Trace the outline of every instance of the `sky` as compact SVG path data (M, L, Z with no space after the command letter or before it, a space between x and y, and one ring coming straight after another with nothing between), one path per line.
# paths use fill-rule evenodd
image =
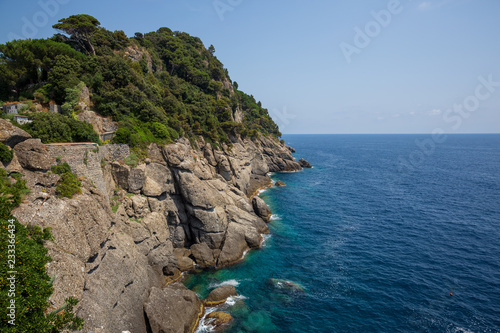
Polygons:
M206 46L214 45L217 56L229 71L232 80L237 81L240 89L260 100L285 134L410 133L500 133L500 1L496 0L327 0L123 0L119 1L95 0L22 0L14 1L0 0L0 11L3 15L0 25L0 44L18 38L47 38L57 32L50 27L60 19L75 14L89 14L96 17L107 30L122 30L130 37L136 32L146 33L165 27L200 37Z

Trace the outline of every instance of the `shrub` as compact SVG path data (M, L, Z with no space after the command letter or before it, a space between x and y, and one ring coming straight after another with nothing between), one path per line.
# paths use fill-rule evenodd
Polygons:
M61 175L65 173L71 173L71 168L66 162L64 163L52 166L51 169L51 170L53 173Z
M32 332L49 333L67 330L77 330L83 328L83 320L74 315L73 308L78 301L72 298L66 299L66 305L60 309L47 314L48 300L53 291L52 282L46 271L45 266L52 259L47 255L48 251L43 245L46 240L53 240L49 227L42 230L39 226L25 226L19 223L11 214L11 210L20 204L22 196L28 190L20 174L13 175L16 182L12 183L5 170L0 169L0 259L1 263L0 268L0 331L8 333L21 332ZM8 317L11 300L15 300L15 327L7 322L12 318ZM9 240L9 235L15 235L15 262L10 261L12 253ZM10 271L16 271L15 280L15 292L13 296L10 287L10 281L6 278L11 276Z
M138 156L135 153L131 153L128 157L126 157L124 161L128 166L132 167L136 167L138 164L139 160Z
M5 163L9 163L12 159L13 157L13 153L9 148L9 147L4 144L0 142L0 161Z
M64 173L61 177L57 184L56 189L57 193L60 198L64 197L71 198L75 195L81 193L81 184L75 175L71 173Z

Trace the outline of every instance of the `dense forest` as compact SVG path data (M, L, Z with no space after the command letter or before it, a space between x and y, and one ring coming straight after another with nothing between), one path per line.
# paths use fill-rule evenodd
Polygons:
M206 48L200 39L184 32L174 31L164 27L149 33L135 33L134 37L128 38L123 31L110 31L101 26L97 19L89 15L74 15L60 20L53 27L60 32L48 39L16 40L0 45L0 103L16 101L35 101L46 104L50 102L62 105L62 116L43 114L33 115L37 123L23 125L25 129L45 142L91 140L99 140L89 126L86 134L84 125L72 123L78 111L75 100L84 85L89 89L93 110L103 116L109 116L120 125L113 142L126 143L135 148L142 148L152 142L161 144L170 142L180 136L193 137L201 135L208 141L216 144L221 142L230 143L230 138L237 136L256 138L260 133L277 137L282 136L278 128L262 105L252 96L238 90L237 83L231 81L228 72L214 54L216 49L212 46ZM48 130L43 127L56 122L62 130ZM70 134L76 128L81 134L75 136ZM58 137L46 135L55 132Z

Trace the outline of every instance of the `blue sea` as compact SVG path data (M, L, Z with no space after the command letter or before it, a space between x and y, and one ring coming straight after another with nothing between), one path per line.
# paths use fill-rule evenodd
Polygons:
M184 283L204 298L212 288L225 284L233 284L241 296L230 300L220 308L232 314L235 320L227 332L500 332L500 135L449 135L436 141L429 135L285 135L285 142L297 149L296 158L306 158L315 167L294 173L272 174L273 180L281 180L288 186L270 188L260 195L274 211L270 229L262 248L250 252L242 263L229 268L192 275ZM210 331L210 327L203 325L198 332Z

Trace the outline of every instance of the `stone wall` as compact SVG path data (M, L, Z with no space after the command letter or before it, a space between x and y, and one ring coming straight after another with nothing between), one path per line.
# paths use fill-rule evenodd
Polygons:
M49 150L51 156L61 163L65 162L69 164L73 172L79 176L83 176L91 180L96 187L107 197L110 189L107 187L103 168L104 164L112 161L125 159L130 153L129 146L122 144L113 144L102 146L91 143L85 144L47 144L46 146Z

